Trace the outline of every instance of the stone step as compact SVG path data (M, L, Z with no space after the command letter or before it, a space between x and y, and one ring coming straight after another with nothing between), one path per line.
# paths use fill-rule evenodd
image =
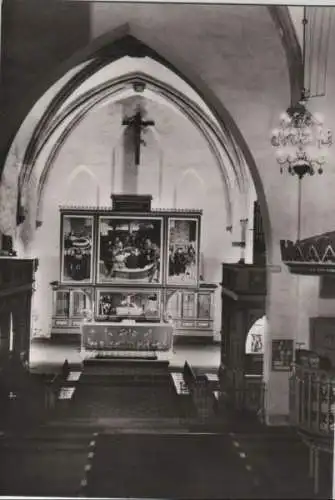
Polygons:
M40 428L45 430L50 429L86 428L85 427L89 428L115 427L125 427L123 426L132 427L154 427L161 428L173 425L179 425L180 419L178 418L128 418L127 417L121 418L97 418L93 419L87 418L73 418L51 421Z

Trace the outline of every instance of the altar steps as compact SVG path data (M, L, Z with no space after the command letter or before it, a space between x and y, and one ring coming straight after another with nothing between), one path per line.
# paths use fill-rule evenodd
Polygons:
M83 375L77 385L77 388L84 385L87 386L98 386L102 387L121 386L127 387L131 385L132 387L153 386L153 387L158 386L165 387L170 378L163 375L165 374L151 376L143 374L121 374L99 375L89 375L85 374L87 375Z
M156 361L140 359L127 360L123 359L89 359L84 361L82 375L80 379L80 384L107 385L117 385L160 384L167 384L169 380L169 373L168 369L169 363L166 361Z

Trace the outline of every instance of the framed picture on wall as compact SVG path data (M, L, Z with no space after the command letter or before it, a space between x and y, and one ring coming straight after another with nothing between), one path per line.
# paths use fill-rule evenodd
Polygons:
M198 232L199 228L197 219L183 218L169 218L168 223L168 249L167 276L167 284L172 285L188 285L193 286L198 283L199 267L199 237Z
M93 217L81 215L67 215L63 214L61 228L61 282L68 283L74 282L79 283L92 283L93 259Z
M293 361L293 340L289 339L282 340L272 340L272 371L290 371Z
M121 289L117 290L99 289L97 293L96 305L97 309L97 319L104 320L133 319L141 321L141 319L146 320L160 320L161 308L161 295L159 290L137 290Z
M99 220L98 269L98 282L103 283L115 283L136 285L141 284L160 284L162 280L162 263L161 256L163 245L163 227L162 218L156 217L141 217L135 218L116 216L102 216Z

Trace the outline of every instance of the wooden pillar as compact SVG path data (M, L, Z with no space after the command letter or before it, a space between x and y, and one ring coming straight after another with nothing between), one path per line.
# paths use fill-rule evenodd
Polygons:
M18 295L15 299L15 307L12 312L13 322L14 344L13 350L15 356L21 356L23 361L29 362L30 333L31 311L31 291L27 291Z
M225 371L223 375L224 379L220 385L224 389L225 383L227 389L230 394L230 400L235 409L242 409L244 402L244 369L245 347L245 312L241 304L237 304L237 302L226 295L222 293L222 326L221 359L225 366Z
M8 356L10 341L10 312L9 308L6 307L1 311L0 316L0 356L1 358L6 357ZM4 300L6 299L1 299Z

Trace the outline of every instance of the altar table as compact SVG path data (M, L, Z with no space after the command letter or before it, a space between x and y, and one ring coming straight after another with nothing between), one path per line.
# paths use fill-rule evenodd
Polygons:
M90 322L81 324L82 342L82 347L85 349L99 350L138 351L167 351L172 348L173 334L173 326L169 323L157 323L153 324L143 323L128 324L108 322Z

